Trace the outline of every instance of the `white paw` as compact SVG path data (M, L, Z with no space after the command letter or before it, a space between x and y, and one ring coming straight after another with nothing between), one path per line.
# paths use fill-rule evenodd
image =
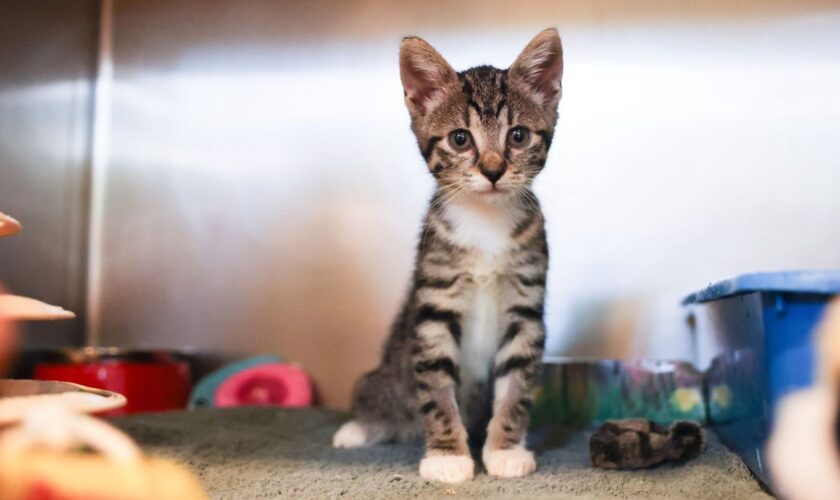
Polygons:
M353 448L366 446L369 442L369 436L366 428L354 420L352 420L342 425L334 435L332 445L336 448Z
M490 475L507 478L520 477L533 473L536 469L536 464L533 453L522 447L503 450L484 450L482 458L485 466Z
M474 474L474 463L471 457L467 456L443 455L436 455L423 458L420 463L419 472L422 478L432 481L439 481L447 483L459 483L473 478Z

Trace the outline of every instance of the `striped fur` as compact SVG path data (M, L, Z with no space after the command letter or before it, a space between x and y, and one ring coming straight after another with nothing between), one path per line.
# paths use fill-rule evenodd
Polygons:
M543 317L548 253L543 215L530 184L545 164L556 121L563 53L556 30L541 31L508 70L482 66L456 73L432 47L419 38L405 38L400 49L401 75L419 149L438 185L427 212L419 239L413 280L408 297L386 344L381 365L361 379L354 392L355 420L339 430L333 442L337 446L353 446L409 436L420 431L425 436L426 454L419 471L426 478L454 482L472 478L469 438L484 439L483 458L489 473L501 476L525 475L535 468L533 456L523 446L534 389L538 381L545 338ZM469 140L459 146L452 133L466 130ZM512 129L518 129L519 142L514 142Z

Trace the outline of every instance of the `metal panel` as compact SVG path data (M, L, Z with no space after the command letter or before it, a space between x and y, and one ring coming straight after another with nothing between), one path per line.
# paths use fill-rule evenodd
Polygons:
M93 77L97 42L98 2L79 0L40 2L14 0L0 2L0 210L19 218L25 230L17 237L0 240L0 278L11 291L41 299L81 313L84 307L84 277L87 176ZM82 343L82 320L25 325L24 346L58 346Z
M109 344L200 349L233 353L274 352L289 360L299 361L316 376L325 403L345 405L354 376L375 364L383 338L406 285L416 230L430 186L410 134L379 134L384 129L409 130L394 60L397 38L375 45L356 40L352 50L330 55L314 37L299 38L313 23L330 32L319 12L329 14L327 3L310 8L301 3L177 2L117 2L115 6L112 156L107 177L102 280L102 339ZM339 31L330 34L329 47L340 46ZM367 88L371 76L381 79L382 86ZM295 5L306 12L295 18L288 11ZM376 114L381 128L367 126ZM383 85L389 97L379 99ZM375 146L360 150L357 143Z

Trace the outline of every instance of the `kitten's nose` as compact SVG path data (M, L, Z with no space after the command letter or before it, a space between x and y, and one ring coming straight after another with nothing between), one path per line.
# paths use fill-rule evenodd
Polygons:
M491 183L495 184L503 175L506 169L506 165L502 157L498 153L490 151L481 155L479 163L479 170Z

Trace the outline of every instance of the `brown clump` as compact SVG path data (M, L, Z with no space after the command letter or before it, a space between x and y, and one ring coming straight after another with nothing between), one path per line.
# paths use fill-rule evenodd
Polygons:
M597 429L590 439L590 456L593 466L605 469L641 469L655 466L665 462L682 462L699 456L705 445L705 436L702 428L698 423L687 421L677 421L667 428L646 419L628 419L608 422Z

